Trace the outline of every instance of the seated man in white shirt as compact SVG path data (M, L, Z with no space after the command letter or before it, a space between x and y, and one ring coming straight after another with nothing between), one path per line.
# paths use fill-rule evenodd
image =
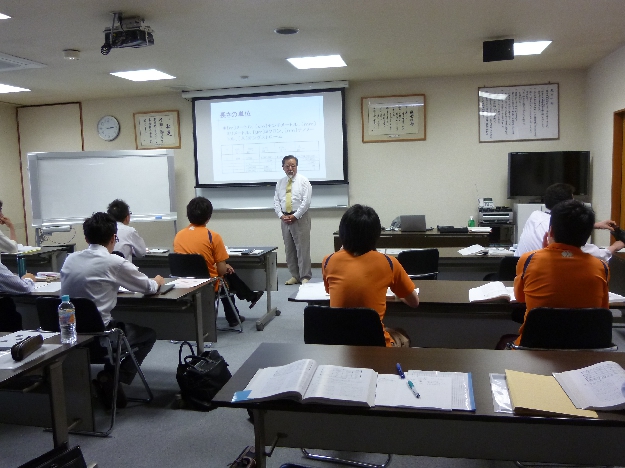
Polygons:
M0 200L0 225L6 226L9 230L9 234L8 238L0 229L0 252L15 253L18 251L18 246L16 240L16 234L14 226L10 219L3 214L2 211L3 202Z
M557 183L548 187L545 192L544 199L545 206L549 212L544 212L537 210L531 213L524 226L514 256L519 257L529 251L541 249L546 245L546 235L549 229L551 216L550 211L555 205L562 201L573 199L573 195L574 187L568 184L561 183ZM593 244L586 244L581 248L584 252L590 254L607 262L615 251L619 250L625 247L624 242L617 241L607 248L600 248ZM594 223L594 229L600 229L613 230L616 225L614 221L610 220Z
M117 225L114 219L108 214L100 212L94 214L83 223L83 229L86 241L90 244L87 249L70 254L67 258L61 270L61 294L73 297L84 297L92 300L98 308L107 329L122 328L131 346L136 347L135 356L140 365L155 343L156 335L153 329L132 324L115 321L111 315L111 311L115 306L120 285L131 291L154 295L165 281L161 276L156 276L154 280L150 279L131 263L117 255L111 255L117 239ZM104 403L107 407L112 403L113 385L113 366L106 364L104 370L99 373L96 382L99 386ZM137 371L129 357L122 361L120 369L120 383L130 384ZM121 385L118 389L118 406L123 407L126 401Z
M34 276L27 272L22 278L12 273L7 267L0 263L0 296L4 293L11 294L25 294L31 292L34 288ZM0 297L0 330L2 332L14 332L22 329L22 318L20 314L16 309L11 297Z
M113 250L122 253L125 259L132 262L132 256L142 257L146 255L146 245L143 239L134 228L129 226L131 213L129 209L129 205L119 198L110 203L107 210L108 214L114 218L117 223L117 240Z

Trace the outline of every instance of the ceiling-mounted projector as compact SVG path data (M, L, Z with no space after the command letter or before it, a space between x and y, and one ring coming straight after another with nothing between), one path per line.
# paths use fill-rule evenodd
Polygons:
M130 47L135 48L148 46L154 44L153 31L150 27L144 25L144 19L139 17L122 18L122 13L115 12L113 18L113 23L111 27L107 27L104 31L105 37L105 41L101 48L101 54L106 55L114 48L126 48Z

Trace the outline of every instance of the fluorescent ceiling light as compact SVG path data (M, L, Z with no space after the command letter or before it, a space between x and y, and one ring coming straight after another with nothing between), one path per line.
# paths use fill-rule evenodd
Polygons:
M0 93L8 93L17 92L32 91L29 89L21 88L13 86L2 84L0 84Z
M146 70L140 70L121 72L110 73L115 76L133 81L147 81L169 79L173 79L177 77L166 74L155 69L150 69Z
M543 51L552 41L538 41L534 42L514 42L514 55L530 55L541 54Z
M287 60L294 66L299 69L323 68L338 67L345 67L346 65L340 55L330 55L326 56L303 57L295 58L288 58Z
M11 17L7 15L0 13L0 20L5 19L10 19Z
M497 100L504 100L509 96L506 94L502 94L490 93L482 91L479 91L478 93L480 97Z

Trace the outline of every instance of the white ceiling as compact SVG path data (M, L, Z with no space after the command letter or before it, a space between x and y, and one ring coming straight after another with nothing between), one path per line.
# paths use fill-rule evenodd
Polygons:
M0 101L23 105L55 103L102 98L150 95L191 90L337 80L363 81L412 77L489 74L557 69L585 69L625 43L625 0L98 0L2 0L0 11L13 19L0 21L0 52L46 64L44 68L0 72L0 83L28 88L33 91L0 95ZM111 11L121 11L126 16L141 15L154 30L155 46L135 49L115 49L107 56L101 55L100 48L104 42L103 30L112 23ZM541 56L518 57L513 61L482 63L482 41L512 37L515 41L548 40L554 41ZM344 68L317 70L297 70L286 61L286 57L340 54L349 66ZM141 69L154 68L175 76L174 80L136 83L111 76L110 72ZM294 26L300 29L299 35L279 36L272 31L279 26ZM80 49L82 59L74 62L63 60L63 49Z

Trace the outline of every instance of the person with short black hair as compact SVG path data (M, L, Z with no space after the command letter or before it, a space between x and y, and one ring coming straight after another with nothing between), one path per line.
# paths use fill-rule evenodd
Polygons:
M118 251L123 255L125 259L132 262L132 256L142 257L146 255L147 249L145 242L135 229L129 226L130 218L132 214L127 203L120 199L117 199L110 203L107 210L108 214L114 218L117 223L117 234L118 240L114 247L114 251Z
M526 318L529 311L538 307L567 308L609 308L608 293L609 271L607 263L585 252L581 249L593 228L595 221L594 211L577 200L565 200L552 207L550 227L548 233L548 244L545 248L523 254L518 262L514 284L514 294L517 301L526 304ZM524 326L522 324L515 344L519 344ZM498 347L502 348L505 341L510 341L513 337L503 338Z
M16 240L16 233L15 228L12 222L8 217L3 214L2 209L3 203L4 202L0 201L0 225L6 226L9 230L9 234L8 238L0 229L0 252L12 253L16 253L18 250L18 246Z
M419 298L414 284L397 259L377 252L376 244L381 232L381 225L379 217L373 208L357 204L349 208L342 216L339 227L339 236L343 246L341 250L325 257L322 263L322 273L326 290L330 295L330 307L364 307L376 310L384 327L383 319L386 311L386 293L388 288L407 305L414 307L419 306ZM404 337L399 336L398 331L385 328L385 337L387 346L399 346Z
M531 213L524 226L515 252L515 256L519 257L527 252L540 249L544 247L546 243L546 235L549 229L550 221L550 212L553 207L560 202L573 199L574 187L568 184L562 183L556 183L548 187L543 198L547 212L537 210ZM608 262L614 252L625 247L624 242L617 241L607 248L602 249L593 244L584 243L583 250L592 255ZM594 223L594 228L599 229L613 230L616 225L614 221L610 220Z
M101 315L106 329L121 328L125 333L130 345L137 350L134 354L140 365L154 345L156 338L154 330L129 323L117 322L110 313L117 303L117 296L120 285L131 291L146 294L156 294L165 280L160 276L156 276L152 281L130 262L119 256L112 254L116 241L117 223L108 213L97 212L83 222L83 232L89 245L87 249L69 254L61 270L61 294L73 297L84 297L93 301ZM97 377L96 383L106 406L111 403L113 391L113 377L114 367L107 364ZM120 383L131 384L137 371L130 358L124 358L120 368ZM118 386L118 406L123 407L126 401L123 389Z
M186 254L200 254L205 260L211 277L219 276L224 277L231 292L237 295L239 299L249 301L252 309L265 292L261 291L252 291L236 274L233 267L225 262L229 257L222 237L217 233L208 229L206 225L212 217L213 209L212 203L206 197L195 197L187 204L187 216L190 222L188 226L177 233L174 240L174 252ZM239 324L236 314L226 297L221 299L229 326L234 327ZM239 319L242 323L246 318L239 314Z
M312 276L310 245L311 219L309 212L312 194L312 187L308 179L303 175L298 173L298 158L290 154L282 159L282 168L287 176L277 181L274 197L274 211L281 221L281 230L285 248L286 261L291 277L285 284L290 285L308 282Z

